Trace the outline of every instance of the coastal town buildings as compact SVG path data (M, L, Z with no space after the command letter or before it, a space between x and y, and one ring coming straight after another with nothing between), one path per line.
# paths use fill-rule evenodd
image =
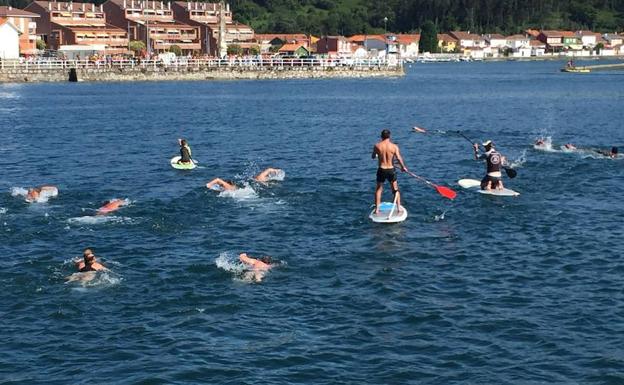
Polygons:
M125 29L130 40L144 41L149 54L166 52L177 46L183 55L201 51L202 47L200 36L199 27L185 24L176 21L170 3L158 1L138 0L108 0L103 4L103 8L106 13L106 20L111 24L119 28Z
M223 43L226 47L233 46L238 46L244 53L248 53L259 50L258 44L254 40L254 32L252 28L244 24L236 22L233 19L229 4L224 4L223 10L220 3L209 3L194 1L177 1L172 3L172 9L176 20L189 25L198 27L202 46L202 52L214 56L222 56L226 52L221 53L219 45L220 38L220 34L223 33ZM221 32L220 16L223 21L223 32Z
M38 14L39 18L36 24L37 35L41 36L49 49L56 50L62 50L63 48L102 52L108 54L126 53L128 49L128 38L125 30L111 25L106 22L105 14L101 5L97 6L92 3L80 3L36 0L27 6L26 10Z
M396 41L398 46L399 56L406 58L415 58L419 55L419 50L420 34L396 34Z
M341 36L325 36L318 39L317 44L316 53L330 57L350 57L352 54L351 43L345 37Z
M455 52L457 48L458 44L458 40L448 34L444 33L442 34L438 34L437 37L438 41L438 45L440 52L447 53Z
M284 45L291 44L297 45L305 48L308 52L312 52L314 48L314 43L319 39L309 35L301 33L297 34L255 34L254 39L261 54L276 54Z
M0 18L0 59L17 59L19 56L19 37L21 33L15 25L6 18Z
M19 32L19 54L24 55L32 55L37 53L36 40L37 42L36 21L39 17L37 14L23 10L14 8L10 6L0 6L0 20L5 19L15 27L16 27Z

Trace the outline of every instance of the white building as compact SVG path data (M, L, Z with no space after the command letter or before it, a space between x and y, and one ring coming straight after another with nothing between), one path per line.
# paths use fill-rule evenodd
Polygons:
M509 36L507 38L507 46L509 46L515 52L521 48L531 47L530 46L530 38L526 36L517 34L519 35L515 35Z
M490 47L493 48L500 49L506 46L507 44L507 38L502 35L498 34L485 34L487 35L483 35L485 41L488 42Z
M3 20L0 20L0 59L19 59L19 39L20 31L11 23L7 19Z
M597 43L597 37L601 36L600 35L590 31L576 31L576 36L580 38L583 46L588 47L594 47Z

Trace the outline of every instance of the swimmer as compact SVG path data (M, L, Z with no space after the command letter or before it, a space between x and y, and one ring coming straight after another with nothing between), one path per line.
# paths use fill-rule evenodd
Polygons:
M284 171L283 170L275 168L267 168L261 172L253 178L258 182L265 183L270 180L270 178L274 177L280 173Z
M232 182L234 181L219 179L221 178L216 178L206 184L206 187L209 189L221 191L233 191L239 188Z
M94 271L107 270L107 268L98 262L96 261L96 257L90 248L86 248L83 252L83 260L79 259L75 261L75 265L79 272L87 272Z
M46 185L42 186L33 188L29 188L25 200L30 203L38 201L40 198L55 197L58 195L58 188L54 186Z
M617 158L618 154L618 147L612 147L610 152L601 150L594 150L598 153L605 156L613 159Z
M413 126L415 127L412 127L413 131L421 133L426 133L428 132L424 129L417 126Z
M535 141L534 145L537 146L544 146L545 144L545 143L544 139L540 138L539 138Z
M564 148L567 150L577 150L577 147L570 143L568 143L564 145Z
M96 215L104 215L111 212L115 211L122 207L127 205L128 201L125 199L113 199L111 200L106 202L103 206L98 209Z
M244 264L250 267L252 271L255 282L260 282L268 270L271 270L273 262L271 256L265 256L259 259L249 257L246 253L241 253L239 256L239 260Z

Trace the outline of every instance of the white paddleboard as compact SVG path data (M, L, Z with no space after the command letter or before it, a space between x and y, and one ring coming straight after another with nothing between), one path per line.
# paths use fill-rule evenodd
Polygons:
M187 170L193 169L197 167L196 163L195 163L192 159L190 163L176 163L182 158L179 156L174 156L170 161L171 166L176 169Z
M380 223L396 223L404 221L407 217L408 213L404 206L400 205L400 214L394 204L395 203L389 202L382 202L380 205L380 212L376 215L374 207L369 216L369 217L373 222Z
M500 196L517 196L521 194L511 189L505 188L501 189L483 190L480 189L480 181L472 179L462 179L457 182L462 188L469 189L474 189L482 194Z

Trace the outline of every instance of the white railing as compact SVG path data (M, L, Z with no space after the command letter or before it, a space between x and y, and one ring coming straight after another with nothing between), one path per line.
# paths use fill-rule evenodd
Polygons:
M384 59L327 59L323 58L287 59L278 58L264 59L189 59L182 57L173 60L134 60L130 59L116 60L71 60L43 59L20 61L22 60L0 60L0 69L40 70L51 69L68 69L72 68L83 69L128 68L200 68L204 69L221 68L257 69L268 68L294 68L301 67L334 68L348 67L354 69L383 68L396 68L401 66L401 61L390 62Z

